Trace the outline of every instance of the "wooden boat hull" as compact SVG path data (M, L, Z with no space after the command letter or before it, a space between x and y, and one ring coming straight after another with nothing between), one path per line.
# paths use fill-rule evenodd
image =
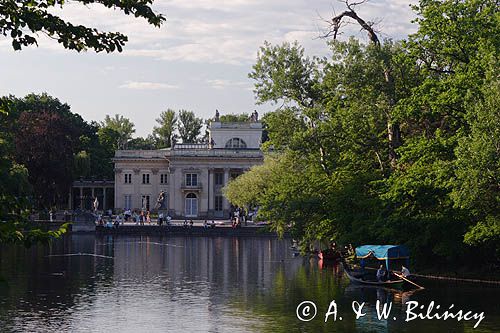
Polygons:
M380 287L397 288L402 288L405 282L405 281L401 279L395 280L383 281L379 281L363 280L352 275L352 272L348 271L349 270L344 270L344 271L347 275L350 281L355 284L363 285L367 285Z

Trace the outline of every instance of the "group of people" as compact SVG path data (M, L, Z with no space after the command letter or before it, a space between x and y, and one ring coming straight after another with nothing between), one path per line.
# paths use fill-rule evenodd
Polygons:
M133 211L133 212L129 209L123 213L123 220L122 225L124 222L128 222L132 221L137 225L145 225L145 223L149 224L150 226L151 222L151 216L150 211L148 211L140 210L139 212ZM121 215L117 215L117 219L120 218L121 220Z
M380 266L376 273L376 277L378 282L383 282L389 280L391 272L390 272L386 270L384 265L380 265ZM401 275L405 278L406 278L411 275L411 274L408 268L403 265L402 264Z
M165 217L165 214L161 212L158 216L158 225L161 226L162 226L165 222L166 226L170 226L171 224L172 217L168 214L167 213Z
M215 228L216 226L215 222L213 219L209 224L207 220L205 220L203 226L206 229L211 228Z
M241 227L244 222L246 226L246 215L244 210L240 208L237 208L232 212L231 217L232 227L234 228Z
M151 225L152 220L150 211L144 211L142 210L138 212L129 210L125 210L123 214L119 214L113 219L111 218L112 216L110 215L110 219L106 221L105 220L102 214L97 215L97 224L103 226L109 227L109 226L113 227L117 227L124 224L126 222L133 222L137 225L145 225L146 223ZM162 213L158 220L159 226L163 222L164 218ZM167 224L170 224L171 216L166 217Z

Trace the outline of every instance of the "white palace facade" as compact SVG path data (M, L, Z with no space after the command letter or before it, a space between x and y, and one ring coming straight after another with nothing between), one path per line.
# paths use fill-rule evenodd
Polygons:
M229 180L236 177L255 165L263 163L263 155L261 149L262 125L255 117L250 122L228 123L212 121L208 128L209 135L208 144L175 144L173 148L154 150L116 150L114 161L115 165L114 202L116 210L157 210L167 212L174 218L228 218L230 211L230 204L223 195L222 190Z

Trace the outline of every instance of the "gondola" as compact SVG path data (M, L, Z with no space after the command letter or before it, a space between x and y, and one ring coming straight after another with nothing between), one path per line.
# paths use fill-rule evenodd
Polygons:
M374 274L369 273L364 269L366 260L371 259L384 262L387 272L390 272L395 263L403 260L407 266L409 259L409 251L405 246L399 245L366 245L355 248L356 259L360 259L361 270L352 270L346 262L343 262L344 270L350 281L354 284L358 284L383 287L395 288L399 288L403 287L405 283L410 281L399 276L394 276L394 274L389 274L389 278L385 281L378 281Z
M393 288L401 288L405 285L405 281L401 279L382 281L378 281L374 279L366 278L365 279L365 275L360 272L353 271L348 268L344 263L344 271L351 282L355 284L368 285L373 286Z

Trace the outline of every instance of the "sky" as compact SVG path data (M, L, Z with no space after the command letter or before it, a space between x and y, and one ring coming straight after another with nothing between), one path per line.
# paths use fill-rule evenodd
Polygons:
M253 92L253 81L247 77L257 59L258 48L266 41L276 44L298 41L310 56L328 56L329 52L325 39L318 38L325 30L328 19L345 9L345 3L335 0L155 0L153 9L166 17L166 22L160 29L149 25L145 21L99 5L83 6L74 1L53 12L75 24L81 24L107 31L120 31L130 38L122 53L95 53L91 51L78 53L65 48L40 34L39 46L16 51L12 50L10 38L0 36L0 95L12 94L18 97L31 93L47 93L70 105L72 111L79 114L87 121L102 121L106 115L122 114L135 124L136 136L147 136L152 130L160 113L168 108L192 110L201 118L213 117L216 108L221 114L238 113L250 113L255 109L261 114L274 109L271 104L257 105ZM358 14L366 20L378 22L377 28L382 38L403 39L418 28L411 22L415 17L406 0L373 0L358 7ZM345 26L342 38L352 35L366 42L366 36L353 24Z

